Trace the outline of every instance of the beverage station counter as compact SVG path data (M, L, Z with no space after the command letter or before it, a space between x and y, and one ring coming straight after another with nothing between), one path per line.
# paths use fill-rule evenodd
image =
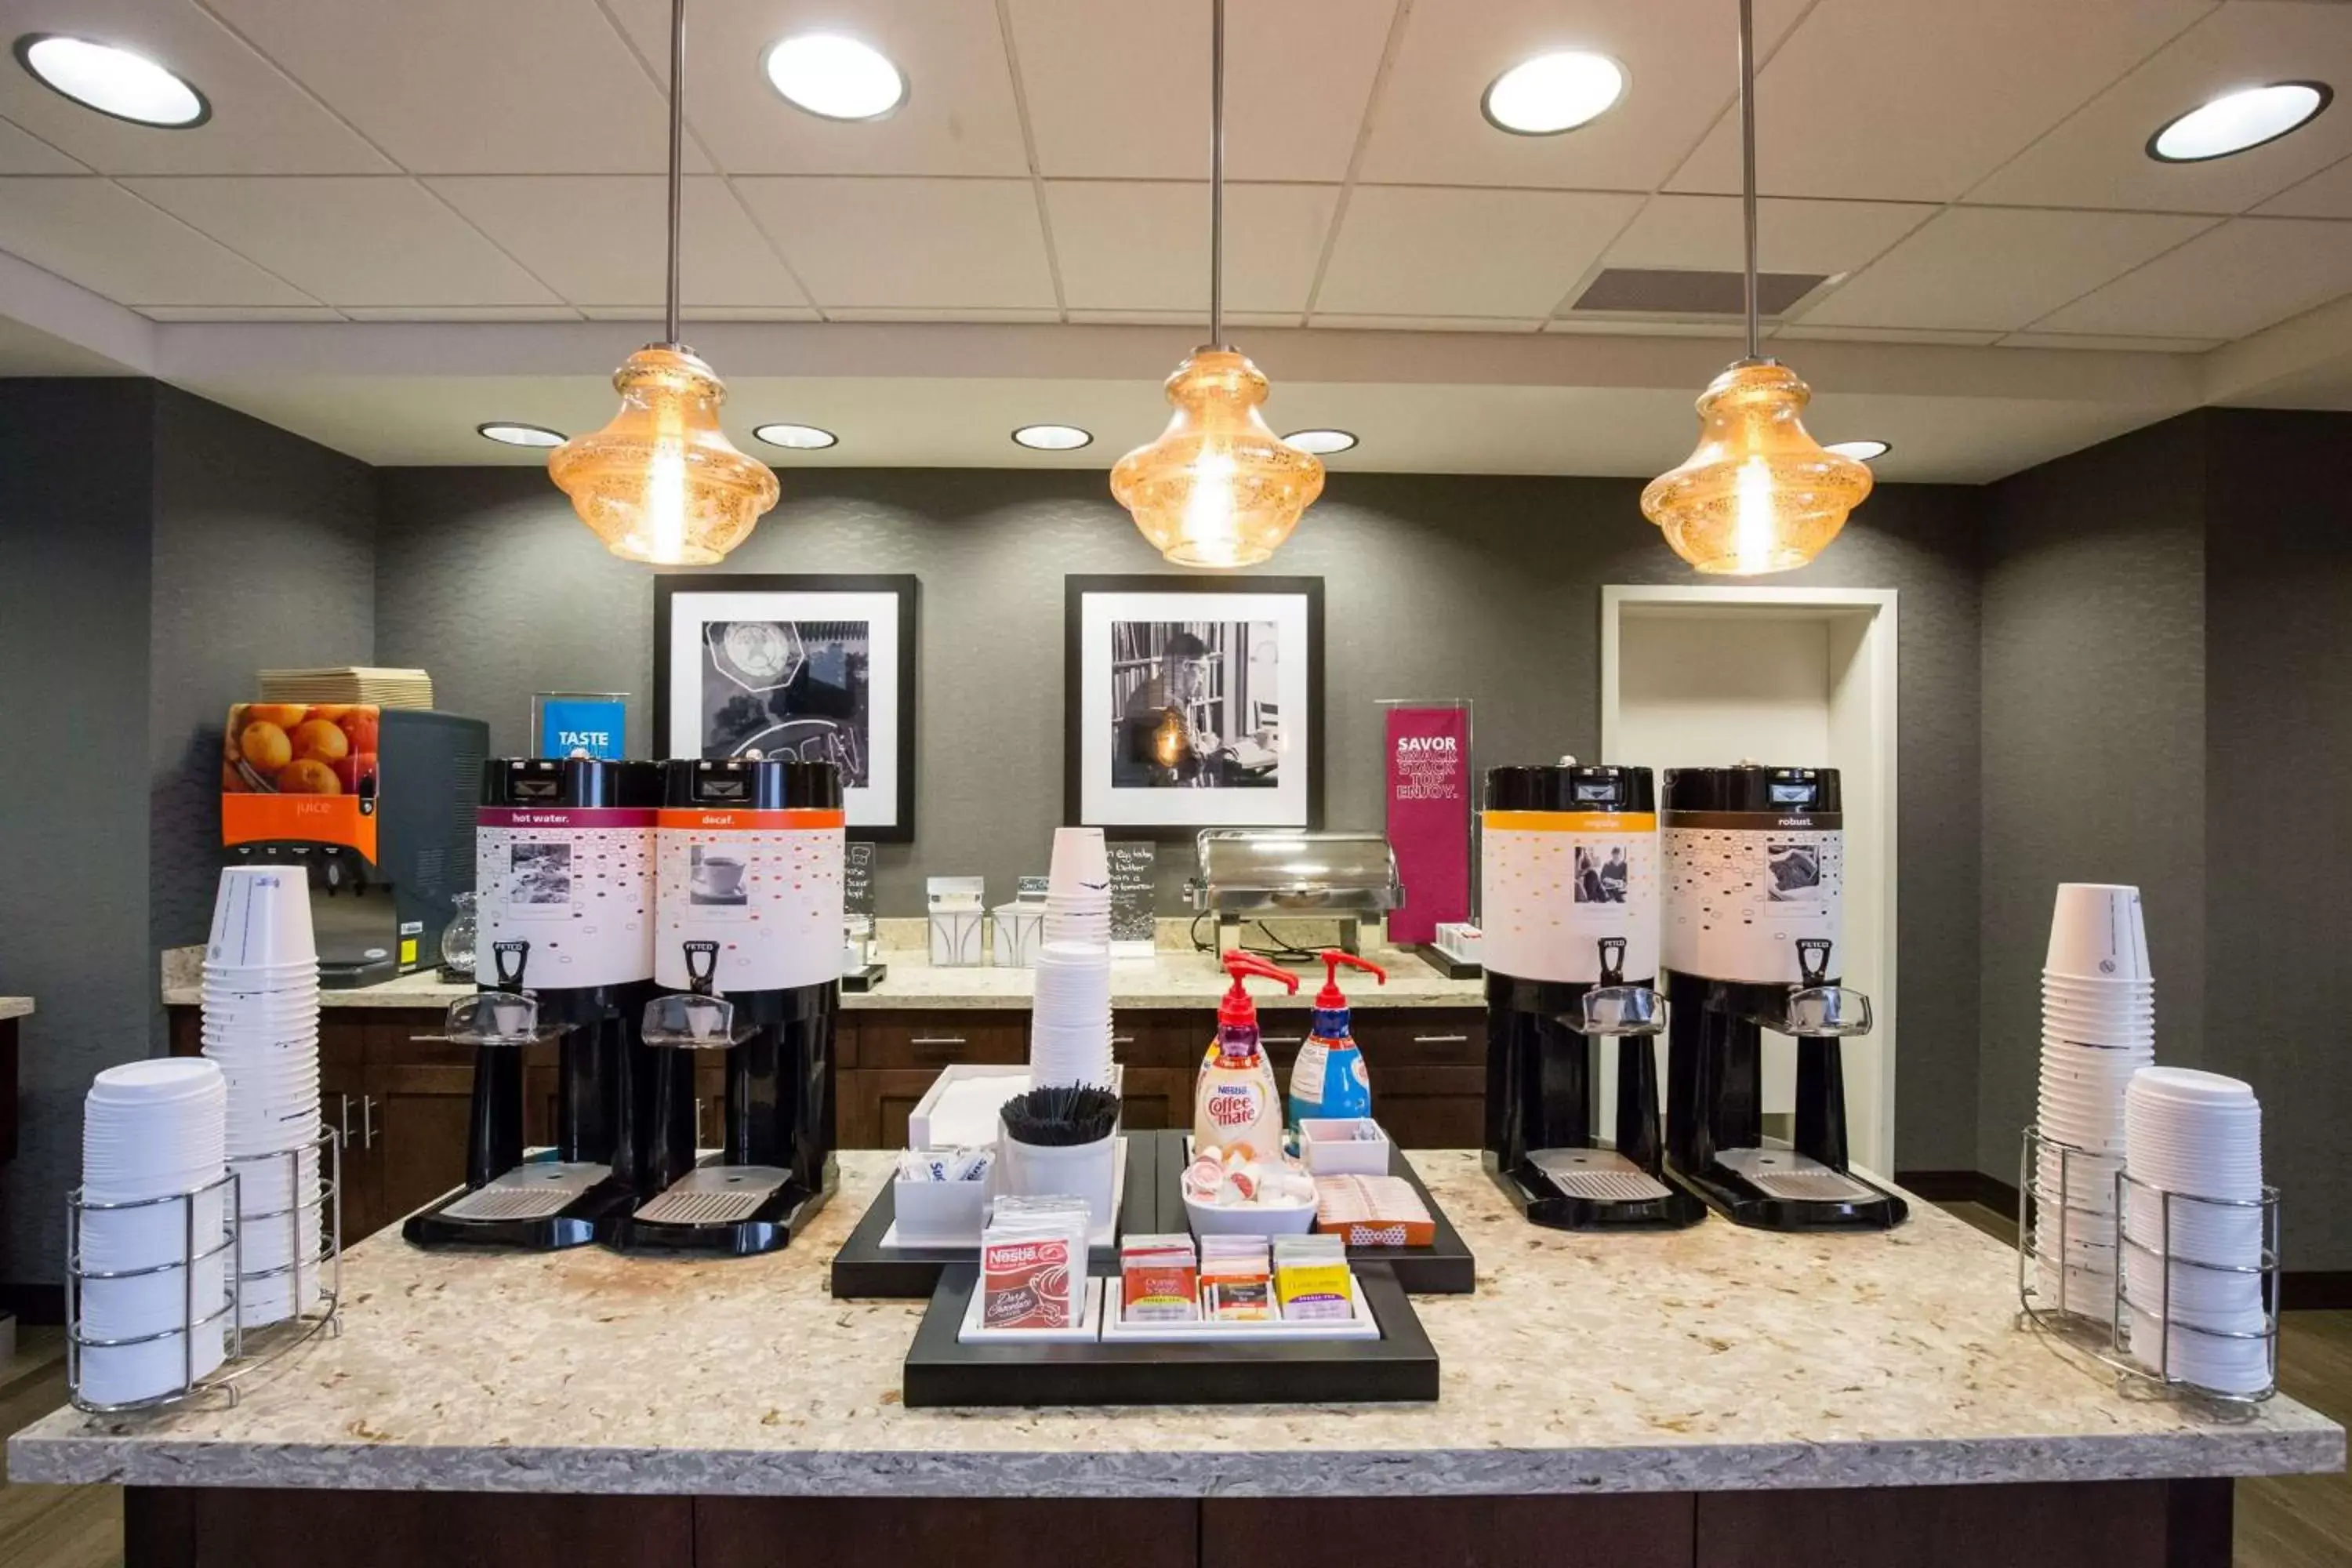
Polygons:
M1026 1561L1056 1516L1013 1500L1068 1499L1067 1524L1126 1538L1120 1563L1191 1562L1214 1540L1266 1529L1314 1545L1295 1562L1399 1562L1472 1525L1505 1544L1585 1540L1597 1562L1847 1562L1858 1542L1943 1532L1983 1542L2023 1531L2012 1561L2226 1562L2229 1477L2339 1468L2344 1431L2284 1396L2230 1421L2119 1392L2114 1375L2018 1327L2014 1253L1923 1202L1896 1230L1790 1237L1708 1219L1683 1231L1598 1236L1528 1226L1471 1152L1415 1152L1410 1160L1479 1259L1475 1294L1420 1297L1413 1306L1444 1366L1435 1404L909 1410L902 1401L902 1363L926 1309L921 1301L835 1300L826 1266L892 1172L889 1152L843 1151L838 1195L785 1250L752 1258L421 1251L387 1232L348 1252L341 1328L248 1379L236 1405L108 1419L60 1410L10 1440L12 1480L127 1484L131 1563L290 1561L318 1540L433 1539L451 1560L488 1560L494 1533L578 1537L608 1563L737 1563L779 1531L812 1530L838 1548L930 1542L962 1563Z

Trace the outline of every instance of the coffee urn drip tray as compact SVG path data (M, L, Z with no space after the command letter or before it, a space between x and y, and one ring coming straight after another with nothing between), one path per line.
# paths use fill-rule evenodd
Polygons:
M1873 1188L1821 1163L1788 1149L1726 1151L1717 1156L1719 1164L1741 1176L1768 1196L1789 1202L1849 1203L1874 1199L1880 1196Z
M1535 1150L1528 1159L1565 1196L1594 1203L1629 1203L1652 1201L1671 1195L1668 1188L1627 1157L1612 1151L1594 1149Z
M476 1223L535 1220L551 1217L562 1212L610 1174L609 1167L599 1164L543 1162L520 1165L446 1206L441 1213L447 1219Z
M748 1219L790 1178L791 1173L782 1168L767 1166L709 1166L695 1170L636 1210L634 1218L650 1224L688 1226L730 1225Z

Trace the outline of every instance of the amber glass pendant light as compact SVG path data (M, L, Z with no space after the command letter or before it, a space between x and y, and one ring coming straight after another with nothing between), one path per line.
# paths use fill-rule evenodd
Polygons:
M1644 487L1641 507L1676 553L1701 573L1758 574L1794 569L1811 561L1840 531L1850 510L1869 494L1874 479L1866 465L1822 447L1806 431L1800 417L1811 392L1793 372L1759 353L1752 0L1739 0L1747 353L1713 380L1696 405L1701 422L1700 442L1688 460Z
M628 560L660 565L714 564L742 542L780 495L773 471L733 447L718 423L726 388L710 366L678 341L685 0L672 0L666 340L632 353L613 376L622 407L607 426L567 441L549 457L550 478L569 496L576 512L611 552Z
M1286 541L1322 488L1325 469L1318 458L1278 438L1259 413L1270 389L1267 379L1248 359L1225 344L1223 331L1222 261L1223 235L1225 0L1213 0L1211 243L1210 342L1189 354L1165 384L1166 397L1176 410L1158 440L1128 453L1112 469L1111 489L1148 541L1172 564L1229 568L1264 563Z

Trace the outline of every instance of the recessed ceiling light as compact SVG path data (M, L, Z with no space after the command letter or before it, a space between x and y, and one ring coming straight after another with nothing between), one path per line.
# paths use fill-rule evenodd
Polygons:
M211 117L210 104L198 89L164 66L131 49L80 37L46 34L29 34L16 38L13 49L21 66L37 80L68 99L108 116L146 126L183 130L202 124Z
M1510 133L1535 136L1555 135L1582 126L1607 111L1622 97L1627 78L1622 67L1606 56L1581 50L1566 50L1538 56L1507 69L1489 85L1481 100L1481 110L1489 122Z
M2163 162L2184 163L2206 161L2242 153L2283 137L2315 118L2332 100L2332 89L2325 82L2286 81L2235 90L2222 95L2168 122L2151 136L2145 150L2151 158Z
M759 426L753 431L755 437L770 445L795 450L816 450L836 446L838 438L834 433L813 426L787 423L772 423Z
M1078 449L1091 444L1094 438L1090 432L1074 426L1053 424L1042 424L1023 426L1012 432L1012 438L1018 444L1034 449L1055 451Z
M1335 428L1317 428L1296 431L1284 436L1282 439L1290 446L1315 455L1328 455L1346 451L1358 445L1358 438L1353 433Z
M776 91L794 106L823 118L847 121L873 120L890 113L904 102L908 91L905 77L887 57L863 41L835 34L814 33L785 38L772 46L762 61L765 73Z
M507 422L492 422L478 426L478 434L491 440L511 446L529 447L552 447L562 446L567 438L560 432L532 425Z
M1858 439L1826 444L1825 449L1858 461L1869 462L1891 450L1891 443L1877 439Z

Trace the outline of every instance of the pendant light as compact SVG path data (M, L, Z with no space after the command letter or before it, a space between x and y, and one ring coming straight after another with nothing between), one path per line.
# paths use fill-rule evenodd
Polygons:
M1236 568L1264 562L1284 542L1323 487L1324 469L1318 458L1279 439L1258 411L1270 392L1266 376L1223 341L1222 271L1223 231L1225 3L1213 0L1210 342L1192 351L1165 383L1165 395L1176 411L1158 440L1128 453L1112 469L1111 490L1149 542L1173 565Z
M1699 444L1688 460L1644 487L1641 506L1677 554L1700 572L1756 574L1793 569L1810 563L1840 531L1849 511L1870 493L1874 479L1864 464L1821 447L1806 431L1800 417L1811 391L1793 372L1759 353L1752 0L1739 0L1746 303L1746 353L1714 379L1696 404L1701 423Z
M773 471L733 447L717 420L727 390L711 367L678 341L685 0L673 0L670 60L666 340L633 353L613 376L622 407L606 427L566 441L549 459L550 477L570 498L576 512L612 553L632 561L662 565L716 563L749 535L760 516L774 506L781 492Z

